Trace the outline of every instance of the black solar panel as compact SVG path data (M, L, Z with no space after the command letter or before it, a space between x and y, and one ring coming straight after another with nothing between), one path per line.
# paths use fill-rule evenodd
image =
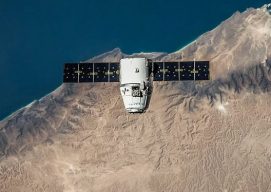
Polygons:
M109 77L109 81L112 82L119 82L119 63L110 63Z
M153 80L156 81L176 81L181 80L179 81L192 80L209 80L209 61L184 61L180 62L153 62Z
M79 80L80 84L82 82L93 82L93 63L80 63L79 65L79 69L80 73L79 76Z
M76 63L66 63L64 66L63 82L68 83L73 83L78 82L78 64Z
M164 80L164 76L163 72L164 70L163 66L163 62L153 62L153 80L156 81L162 81Z
M119 80L119 63L72 63L68 63L64 65L64 69L63 82L65 83L69 82L73 83L94 82L118 82Z
M187 61L185 62L180 62L180 79L181 81L188 80L194 80L194 75L193 71L194 67L194 62L192 61Z
M108 82L109 80L108 74L109 68L108 63L94 63L94 82Z
M209 62L207 61L197 61L195 64L195 70L197 73L195 75L195 80L209 80Z
M165 71L164 69L165 74L164 77L164 81L178 81L179 79L178 66L178 62L165 62L164 67L165 65Z

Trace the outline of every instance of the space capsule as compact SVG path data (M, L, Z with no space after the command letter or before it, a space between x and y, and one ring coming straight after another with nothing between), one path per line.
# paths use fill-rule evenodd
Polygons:
M150 85L151 87L150 78L150 68L148 60L145 58L125 58L120 60L120 90L124 105L127 111L127 112L134 113L140 113L144 111L150 98Z

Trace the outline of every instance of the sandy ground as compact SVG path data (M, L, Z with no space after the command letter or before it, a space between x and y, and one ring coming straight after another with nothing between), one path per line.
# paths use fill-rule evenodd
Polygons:
M160 83L155 85L150 107L145 114L127 114L124 110L118 92L118 86L107 86L103 90L99 87L89 88L83 84L85 95L73 104L82 110L87 110L87 115L74 114L74 119L70 123L79 119L81 126L77 127L75 122L73 133L58 134L44 143L38 145L18 156L12 156L2 161L0 167L0 191L55 191L59 192L92 191L147 191L217 191L225 192L238 191L271 191L270 185L271 181L271 135L271 124L270 95L266 93L253 94L244 92L239 94L231 92L220 102L215 102L212 107L206 98L199 100L192 97L183 97L173 84ZM90 91L95 94L97 100L92 103L88 99ZM191 112L191 105L196 105Z

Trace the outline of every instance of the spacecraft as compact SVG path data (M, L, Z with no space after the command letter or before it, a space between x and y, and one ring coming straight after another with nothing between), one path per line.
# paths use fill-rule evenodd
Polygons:
M91 83L106 82L108 83L119 82L120 86L120 92L127 112L132 113L141 113L145 111L147 107L151 97L153 81L201 81L210 79L209 70L209 61L196 61L195 59L192 61L155 61L145 58L122 58L119 62L93 63L68 63L64 64L63 83Z

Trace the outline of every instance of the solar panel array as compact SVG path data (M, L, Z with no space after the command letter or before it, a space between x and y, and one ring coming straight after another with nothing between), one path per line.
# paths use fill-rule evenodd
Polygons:
M169 81L200 80L209 80L209 61L184 61L178 62L172 61L174 62L150 62L153 73L153 81ZM63 82L69 83L98 82L119 82L119 63L66 63L64 69Z
M93 82L118 82L119 80L119 63L67 63L64 65L64 69L63 82L68 83L74 83Z
M180 62L154 62L152 63L153 73L153 80L156 81L174 81L195 80L208 80L210 79L209 74L209 61L184 61Z

